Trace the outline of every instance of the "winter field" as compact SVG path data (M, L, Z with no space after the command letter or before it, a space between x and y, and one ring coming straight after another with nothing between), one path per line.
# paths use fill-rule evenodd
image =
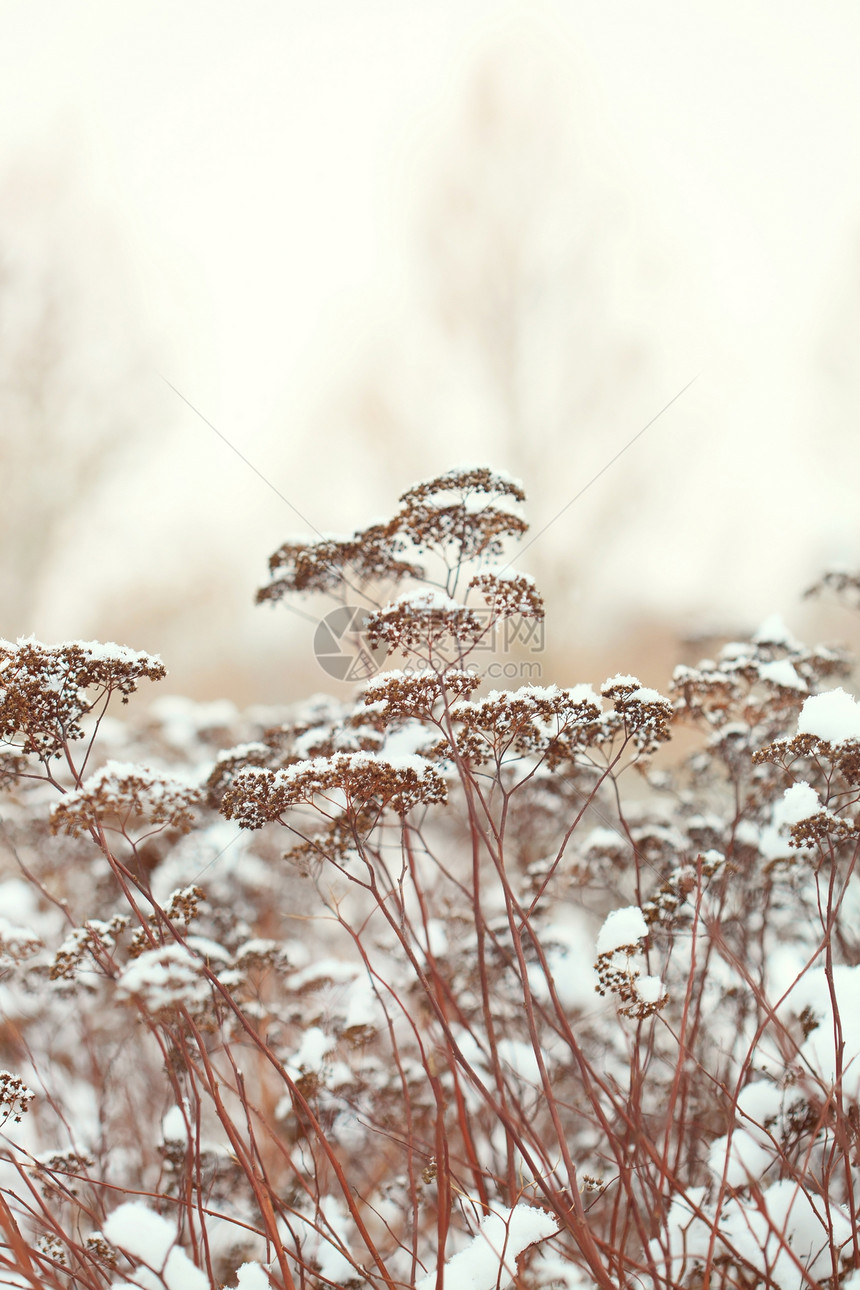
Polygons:
M237 711L232 704L165 700L136 716L135 693L165 676L162 659L117 644L5 642L0 646L4 877L0 890L2 1162L0 1172L0 1286L55 1290L370 1287L391 1290L536 1290L860 1287L860 880L857 875L860 706L848 689L852 661L831 647L802 645L775 619L696 666L679 666L662 694L620 674L599 685L490 687L486 679L509 625L541 623L540 592L509 564L526 529L521 485L487 468L462 468L409 489L392 517L354 534L290 539L274 555L259 601L315 596L350 611L340 644L357 680L349 702L317 695L291 709ZM856 597L858 580L831 573L817 590ZM676 731L693 751L672 756Z

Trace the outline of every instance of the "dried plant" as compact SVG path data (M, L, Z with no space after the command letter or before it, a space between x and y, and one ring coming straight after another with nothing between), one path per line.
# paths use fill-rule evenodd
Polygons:
M5 643L0 648L0 731L6 799L1 832L8 860L2 916L0 1279L5 1286L165 1289L351 1287L559 1290L845 1287L860 1285L860 960L857 803L860 796L860 705L841 687L851 663L835 650L805 648L775 621L696 667L678 667L666 696L623 674L592 685L485 687L489 640L511 615L541 620L543 604L529 579L500 565L525 528L519 484L485 468L450 472L404 493L394 519L346 538L286 542L274 556L262 600L321 590L366 604L365 634L389 649L388 663L348 700L316 699L291 711L211 717L171 700L141 722L106 719L108 703L165 674L160 660L113 645ZM681 723L699 733L692 754L655 762Z

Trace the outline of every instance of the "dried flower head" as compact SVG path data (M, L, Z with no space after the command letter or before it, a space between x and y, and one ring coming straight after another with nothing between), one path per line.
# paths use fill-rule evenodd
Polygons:
M673 869L642 907L644 918L650 929L662 924L675 927L682 916L688 920L695 913L689 898L698 890L703 879L709 879L719 872L724 864L724 857L716 851L710 851L697 857L696 863L687 863Z
M79 980L84 971L104 971L104 965L116 946L118 938L131 921L127 915L118 914L108 921L90 918L83 926L74 929L69 933L56 953L48 971L49 979L59 982L71 982Z
M412 755L387 758L377 754L363 753L339 753L330 758L298 763L278 771L250 768L239 773L223 800L222 811L227 818L235 818L245 828L255 829L280 818L293 807L324 802L326 811L338 815L345 811L350 816L376 815L390 809L403 817L417 805L443 802L447 795L446 783L426 759Z
M368 638L374 647L382 642L406 654L416 654L431 666L436 661L447 667L447 661L452 655L456 659L466 656L488 631L489 624L476 613L439 590L428 589L404 593L393 602L368 615L366 630Z
M459 565L476 558L495 559L502 555L504 538L521 536L529 527L516 511L516 504L525 500L524 492L519 482L480 466L472 469L456 469L416 485L401 496L401 509L394 521L397 530L419 550L436 552L449 564Z
M275 602L294 592L336 592L353 581L361 586L373 582L396 582L408 577L421 579L425 572L419 564L398 558L405 543L399 538L396 522L371 526L348 537L322 536L316 540L288 540L269 559L271 582L257 592L256 603Z
M8 1071L0 1070L0 1115L5 1123L10 1117L16 1122L20 1122L23 1116L28 1110L35 1096L20 1077Z
M171 1016L179 1007L198 1017L202 1017L212 1009L212 987L206 975L204 960L179 943L155 947L140 954L126 966L117 981L117 989L120 994L134 999L149 1013L157 1017Z
M13 644L7 641L0 642L0 740L24 754L33 754L42 759L60 755L59 750L65 741L83 738L82 719L98 705L117 692L126 703L141 679L160 680L167 674L159 657L111 644L74 641L51 647L28 637Z
M488 571L473 575L468 586L479 590L492 612L494 619L517 615L543 620L544 614L544 603L531 576L511 570L500 572Z
M613 702L614 712L606 718L606 728L610 737L620 731L626 738L630 738L643 754L653 752L661 742L671 739L672 703L654 690L643 686L636 677L617 675L604 682L601 688L601 694Z
M804 594L806 598L820 595L826 590L834 593L848 605L853 608L860 608L860 573L839 569L834 569L825 572L818 581L807 589Z
M492 691L483 699L461 704L453 711L458 751L476 766L489 761L545 754L553 766L602 737L602 717L599 700L588 685L565 689L554 686L529 686L512 691Z
M0 915L0 966L5 967L11 964L18 964L27 960L37 953L42 946L42 940L31 930L14 925Z
M51 823L52 831L78 836L98 824L126 830L133 821L141 821L148 825L168 826L185 833L191 829L194 819L194 809L202 799L201 790L176 776L139 766L108 762L79 788L66 794L52 810Z
M446 705L450 705L463 698L467 698L480 686L480 675L460 668L448 668L439 672L429 668L414 672L398 670L388 671L374 678L364 686L362 701L383 729L396 720L429 719Z

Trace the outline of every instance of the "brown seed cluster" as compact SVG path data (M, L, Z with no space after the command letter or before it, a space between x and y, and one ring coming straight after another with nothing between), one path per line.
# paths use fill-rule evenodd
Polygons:
M429 664L450 657L465 657L488 632L489 623L473 610L433 591L412 592L368 616L366 629L369 640L374 647L382 643L407 654L416 654Z
M724 857L715 850L698 856L695 863L687 863L677 867L667 876L642 907L643 916L650 928L660 924L675 927L683 915L688 919L695 913L689 902L691 895L696 891L702 880L712 878L724 865Z
M492 691L483 699L461 704L453 712L458 752L476 766L502 758L547 755L550 763L556 764L603 736L602 713L595 696L587 687L567 690L556 687L525 686L515 691Z
M829 570L817 582L808 588L804 594L808 597L817 596L826 591L832 592L852 608L860 608L860 573L843 570Z
M19 1123L24 1115L29 1109L35 1095L27 1086L20 1076L7 1071L0 1071L0 1114L4 1122L10 1118Z
M463 669L449 668L439 672L430 669L411 673L395 670L386 672L368 682L363 691L362 701L383 730L394 722L409 719L430 719L446 705L450 706L459 700L469 697L481 684L480 675Z
M502 554L504 538L520 536L528 526L511 508L525 497L521 486L485 468L451 471L412 488L402 495L400 508L390 521L365 528L349 536L322 536L315 540L285 542L269 559L271 582L257 593L257 602L278 601L291 592L342 593L345 587L362 587L370 583L395 584L407 579L424 581L427 569L415 557L423 552L440 556L448 568L478 557L493 559Z
M223 799L222 810L227 818L234 818L245 828L255 829L280 818L293 807L312 804L323 798L334 813L352 815L377 814L389 809L402 817L419 804L427 805L444 801L447 795L446 783L429 763L417 757L407 757L394 761L369 753L339 753L331 757L302 762L279 771L250 768L239 773Z
M643 997L637 990L637 982L641 980L641 972L631 961L641 950L641 945L623 945L612 951L599 955L594 965L598 975L598 984L595 988L597 993L603 996L610 994L616 997L620 1004L618 1011L621 1016L639 1019L644 1019L662 1010L669 1001L669 996L664 991L654 1000Z
M48 969L49 979L53 981L75 982L80 979L82 973L98 971L105 959L116 946L117 939L129 924L130 916L117 914L109 921L90 919L82 926L72 930L57 951Z
M94 774L81 788L67 793L52 811L51 830L79 836L99 822L106 825L115 820L119 828L126 829L134 820L188 832L194 824L194 809L202 799L201 790L163 772L154 772L142 767L119 765L111 762Z
M41 759L59 756L64 742L83 738L82 719L111 694L117 693L125 703L142 679L159 680L167 674L160 658L114 645L103 645L93 642L72 642L50 647L30 638L14 644L0 641L0 740L24 754L34 754Z
M321 538L316 541L292 541L285 543L269 558L271 582L257 593L257 603L280 600L291 592L334 592L350 581L362 584L374 581L399 581L406 577L421 578L423 571L419 565L399 559L397 554L404 544L398 533L397 525L393 522L383 525L375 525L344 538Z
M601 688L602 695L614 703L614 712L605 717L605 725L610 738L617 732L623 732L643 754L654 752L660 743L667 742L671 737L671 724L673 717L673 708L671 702L652 690L641 686L638 678L626 676L608 679Z
M478 589L491 608L495 618L510 617L516 615L540 620L544 618L544 601L530 576L522 574L509 572L502 574L488 571L472 576L468 587Z
M752 641L731 642L723 647L717 660L704 659L694 667L679 665L675 668L670 689L675 697L675 710L679 716L703 722L716 729L737 723L746 727L752 734L753 741L767 739L769 730L784 726L786 715L800 709L806 697L817 689L828 678L847 675L852 665L843 652L820 646L809 648L778 630L760 631Z

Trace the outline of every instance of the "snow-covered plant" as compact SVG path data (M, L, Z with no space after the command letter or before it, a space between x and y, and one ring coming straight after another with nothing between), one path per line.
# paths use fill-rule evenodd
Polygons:
M406 491L393 518L351 535L284 542L258 600L328 594L359 624L367 657L383 663L347 700L317 697L292 709L238 712L230 705L158 700L142 718L119 723L107 705L165 674L159 659L110 644L0 644L0 773L6 792L0 833L8 863L0 885L2 1160L0 1164L0 1285L35 1287L282 1290L369 1286L391 1290L525 1290L851 1287L860 1280L860 879L860 706L847 689L850 661L836 650L803 647L776 619L695 667L678 667L665 695L622 673L598 685L489 687L487 663L512 616L540 623L544 604L529 578L506 565L526 528L520 484L485 467L449 472ZM674 756L673 733L683 725L694 751Z

